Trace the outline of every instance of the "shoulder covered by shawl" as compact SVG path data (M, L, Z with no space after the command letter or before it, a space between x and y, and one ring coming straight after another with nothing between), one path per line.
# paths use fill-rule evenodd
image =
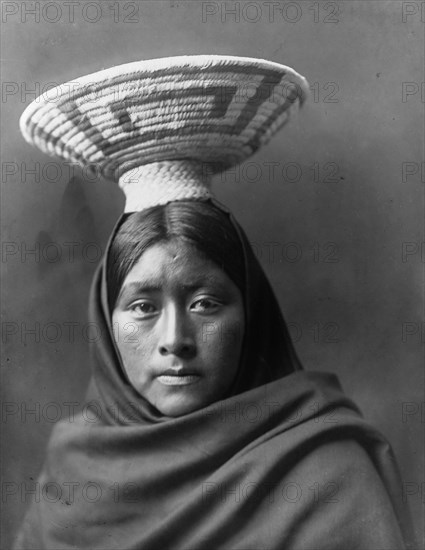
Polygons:
M145 548L149 550L275 550L329 550L347 548L386 550L412 548L409 519L403 510L400 480L391 449L386 440L363 420L350 400L345 397L333 375L301 372L216 404L207 410L156 425L112 426L90 422L81 415L71 425L58 424L51 440L47 462L39 481L43 488L53 483L61 498L48 497L48 490L40 502L32 504L15 549L67 549L71 548L104 549Z

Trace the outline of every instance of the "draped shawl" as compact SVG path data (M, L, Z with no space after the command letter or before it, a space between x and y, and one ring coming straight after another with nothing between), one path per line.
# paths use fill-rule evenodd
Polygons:
M39 479L42 497L31 505L16 542L15 549L246 550L400 550L414 547L410 522L402 500L400 477L391 448L385 439L363 419L355 404L345 396L335 375L324 372L305 372L300 366L275 296L242 230L223 205L241 240L245 265L244 297L246 328L239 371L229 394L221 401L178 418L164 417L138 394L127 380L113 336L108 301L106 265L110 243L94 278L89 307L90 320L99 326L102 336L93 345L91 366L93 373L87 397L87 407L71 420L56 423L48 446L46 462Z

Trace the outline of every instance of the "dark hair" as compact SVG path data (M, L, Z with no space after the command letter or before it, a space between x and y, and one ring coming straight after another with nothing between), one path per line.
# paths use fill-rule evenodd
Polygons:
M244 295L245 291L244 265L243 252L238 235L227 213L211 202L191 201L178 201L150 208L143 211L129 214L124 220L118 229L111 244L108 258L107 271L109 305L110 311L114 308L122 285L126 276L142 255L149 247L162 242L168 242L174 239L180 239L195 246L198 251L217 264L233 281Z

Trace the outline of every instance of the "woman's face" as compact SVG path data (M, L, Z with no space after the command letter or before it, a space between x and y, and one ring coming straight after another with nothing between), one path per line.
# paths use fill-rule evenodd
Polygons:
M242 294L225 272L198 252L194 247L179 240L157 244L147 249L125 278L113 314L114 334L126 373L135 389L164 415L176 417L204 407L222 398L232 384L238 369L244 331L244 310Z

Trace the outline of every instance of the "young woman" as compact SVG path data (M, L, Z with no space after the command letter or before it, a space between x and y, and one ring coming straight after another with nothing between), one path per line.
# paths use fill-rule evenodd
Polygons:
M343 393L335 375L302 371L275 296L241 228L228 210L209 195L189 166L182 177L182 164L163 162L163 157L149 178L145 168L127 192L127 212L119 219L93 283L89 313L102 336L94 345L92 363L93 375L87 398L94 413L56 424L49 446L46 463L38 482L47 488L42 499L30 507L15 548L52 549L236 550L403 549L413 545L394 458L386 440L363 420L357 408ZM33 113L22 123L47 151L71 150L72 134L67 142ZM270 72L288 75L288 68L264 62L226 57L226 89L230 88L227 67L241 75ZM106 125L93 129L74 110L61 110L79 121L72 126L89 136L103 155L112 146ZM223 68L222 59L185 60L183 73L197 68L196 81L203 83L200 67L208 66L208 78ZM243 139L260 142L265 120L260 115L255 134ZM144 139L127 133L128 147ZM154 143L166 138L157 127ZM137 124L137 115L118 124ZM290 107L282 101L279 117ZM95 141L99 131L108 144ZM167 188L180 186L179 197ZM67 498L55 499L58 487ZM146 64L136 69L146 77ZM218 160L218 144L210 153ZM233 117L233 128L244 126ZM108 165L118 167L115 156ZM113 74L126 75L122 68ZM230 124L221 119L222 129Z

